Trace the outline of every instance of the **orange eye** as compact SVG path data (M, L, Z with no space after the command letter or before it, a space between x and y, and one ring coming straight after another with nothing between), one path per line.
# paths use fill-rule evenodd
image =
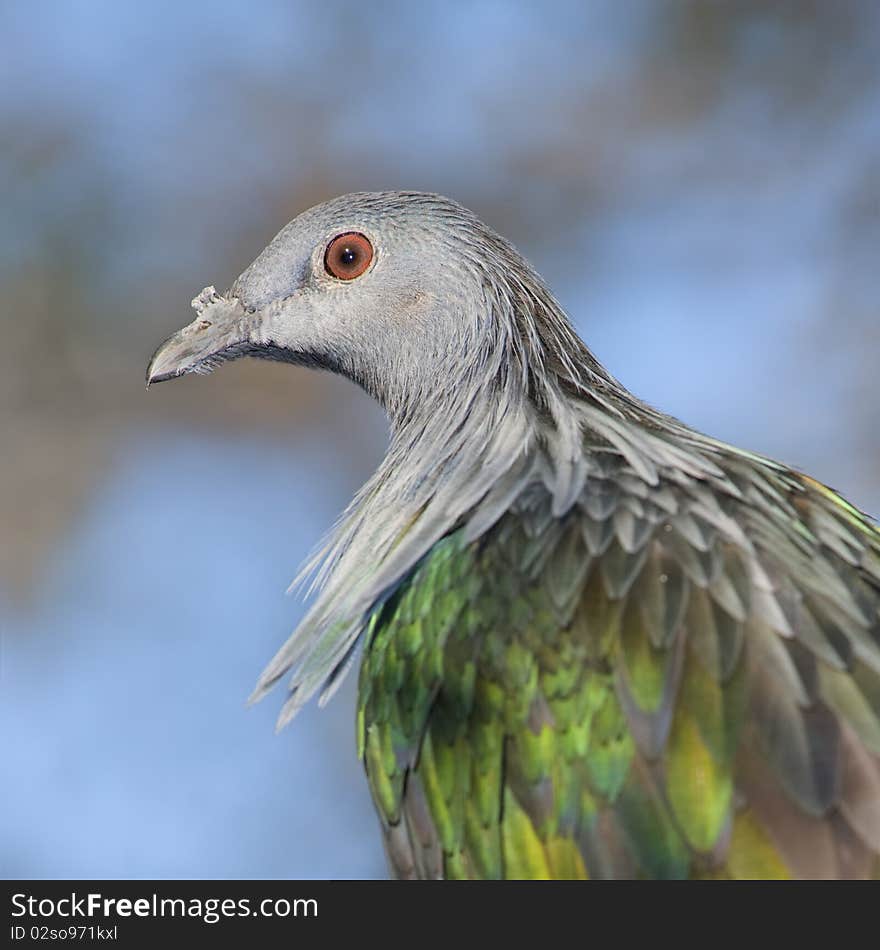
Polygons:
M341 280L351 280L361 275L369 266L373 258L373 249L368 239L362 234L355 232L348 232L338 236L329 243L326 250L324 260L326 271L332 276Z

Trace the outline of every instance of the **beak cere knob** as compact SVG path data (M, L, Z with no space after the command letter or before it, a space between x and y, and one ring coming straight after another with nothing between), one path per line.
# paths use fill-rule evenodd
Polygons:
M212 286L204 289L191 303L197 314L194 321L171 336L159 346L149 363L146 374L147 386L193 372L208 372L215 363L243 354L248 342L248 315L238 298L228 298L219 294Z

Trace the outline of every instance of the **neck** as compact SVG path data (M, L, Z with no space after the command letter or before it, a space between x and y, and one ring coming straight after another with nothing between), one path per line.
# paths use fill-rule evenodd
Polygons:
M540 456L545 480L553 493L557 512L567 509L581 486L588 463L584 450L591 444L598 446L618 445L634 422L638 428L661 428L665 418L637 399L606 371L576 334L562 310L537 277L520 279L513 285L492 286L482 302L484 319L460 320L458 324L473 327L474 337L447 348L447 357L432 360L431 387L415 388L401 398L381 399L390 418L392 437L389 451L368 488L389 482L407 500L417 498L423 508L436 493L453 484L457 496L475 504L474 492L485 491L484 472L491 479L511 470L518 459ZM456 518L465 517L468 509L456 510Z

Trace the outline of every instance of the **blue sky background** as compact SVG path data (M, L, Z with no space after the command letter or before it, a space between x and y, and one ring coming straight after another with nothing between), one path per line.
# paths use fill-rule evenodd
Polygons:
M0 820L0 872L9 877L373 877L385 874L377 831L354 750L353 693L349 687L325 710L310 708L278 737L272 733L280 695L247 710L243 704L262 667L296 623L302 605L282 593L301 562L381 456L386 430L380 412L349 384L288 367L242 363L145 394L142 373L153 347L188 318L188 301L204 285L226 286L297 211L334 194L366 188L417 188L445 192L467 204L518 244L548 280L597 356L637 394L704 430L807 469L874 513L880 511L880 405L875 370L880 340L876 267L880 224L880 8L870 3L574 3L540 4L154 3L83 2L3 4L0 73L0 291L3 299L0 358L0 747L6 780Z

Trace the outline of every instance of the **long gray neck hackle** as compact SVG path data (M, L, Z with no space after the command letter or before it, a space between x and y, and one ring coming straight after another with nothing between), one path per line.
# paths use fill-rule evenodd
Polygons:
M553 515L562 516L576 501L595 462L594 451L610 451L624 458L636 477L656 485L662 469L674 468L685 477L714 480L723 489L726 475L711 459L722 447L640 402L607 373L575 333L563 311L541 281L510 245L468 214L474 267L484 275L469 318L460 322L470 336L441 356L431 386L389 388L376 378L352 377L384 404L392 425L391 443L382 463L342 516L331 536L305 567L295 584L311 576L310 590L321 591L300 626L264 671L252 698L260 698L282 675L292 670L290 694L279 719L279 728L319 689L327 700L348 670L369 612L446 533L463 526L467 539L477 539L490 528L531 484L540 485L551 496Z

